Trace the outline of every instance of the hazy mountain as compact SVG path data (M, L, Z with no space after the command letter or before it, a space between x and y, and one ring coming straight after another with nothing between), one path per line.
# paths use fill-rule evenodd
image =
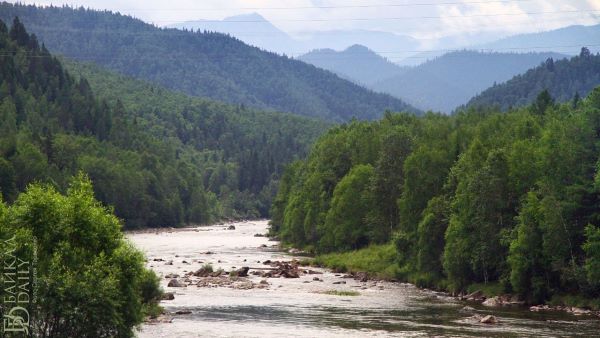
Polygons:
M388 95L379 94L340 78L332 73L308 64L249 46L234 38L218 33L191 32L172 29L162 29L130 17L107 11L98 11L65 7L39 7L5 3L0 3L0 19L12 21L13 16L19 16L26 25L52 51L79 60L91 61L128 75L155 82L164 86L196 96L208 97L222 101L265 109L293 112L297 114L324 118L337 121L344 121L352 118L367 119L377 118L387 109L417 111L400 100Z
M412 53L406 51L415 50L419 45L419 41L411 37L387 32L371 30L342 30L299 32L291 36L282 31L260 15L256 13L228 17L222 20L202 20L188 21L167 26L169 28L188 29L227 33L251 45L270 51L293 56L297 56L316 49L327 49L342 50L356 44L363 45L384 55L388 54L398 60Z
M600 24L591 26L574 25L554 30L537 33L523 34L511 36L494 42L474 46L474 49L488 49L497 51L532 52L551 51L574 55L578 54L581 48L586 46L593 52L600 51Z
M196 30L226 33L235 37L251 45L282 54L289 54L296 51L301 48L301 43L297 41L276 27L257 13L248 14L229 17L221 21L215 20L202 20L188 21L167 26L168 28L172 28Z
M439 111L448 113L458 106L465 103L472 97L495 83L502 82L539 64L548 58L560 58L565 56L555 53L485 53L473 51L461 51L449 53L412 68L405 72L371 86L374 90L388 93L402 98L411 104L421 109Z
M388 32L367 30L333 30L329 31L305 32L296 36L303 41L306 51L327 48L337 50L343 50L351 46L356 44L364 46L376 52L393 60L398 60L412 53L420 44L418 40L409 36L396 34Z
M401 67L393 63L364 46L358 45L354 45L340 52L330 49L325 49L315 50L299 57L298 59L324 69L329 70L343 77L368 86L372 85L387 78L402 74L403 72L407 71L408 67Z
M491 87L469 101L467 106L487 106L496 105L505 110L511 107L522 106L532 103L541 91L547 89L552 97L559 102L564 102L573 99L577 94L584 98L594 87L600 85L600 54L591 54L588 49L583 49L579 55L570 59L554 60L549 60L521 75L517 75L508 81Z

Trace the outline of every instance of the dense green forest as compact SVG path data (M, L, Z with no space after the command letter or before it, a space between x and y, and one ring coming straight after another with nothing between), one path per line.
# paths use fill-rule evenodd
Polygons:
M288 243L321 253L349 251L391 241L396 246L397 277L426 286L462 291L472 283L494 284L531 302L540 302L562 293L574 293L590 300L600 298L600 211L599 207L600 179L599 149L600 133L600 86L584 100L556 105L546 91L541 94L534 105L505 113L490 109L469 109L450 116L429 113L422 117L405 114L386 114L382 120L374 122L353 121L333 128L319 139L307 160L292 163L284 174L272 210L272 230Z
M594 88L600 84L600 54L592 54L588 48L583 47L579 55L568 59L555 60L551 57L540 65L520 75L516 76L504 83L496 84L470 100L466 106L482 107L497 106L502 110L532 104L541 90L548 90L551 96L558 102L564 102L587 95Z
M93 181L97 197L105 204L114 206L116 214L130 227L157 226L174 226L186 223L207 223L223 217L266 217L283 163L303 156L311 143L325 128L325 123L287 114L269 113L189 97L92 67L69 63L74 72L86 73L90 78L70 75L34 36L16 19L10 31L1 23L0 43L0 190L4 200L10 202L33 181L51 182L64 191L70 177L83 169ZM101 95L95 95L90 82Z
M283 111L337 121L346 121L354 117L365 119L379 118L386 109L397 111L406 110L417 111L400 100L384 94L376 93L344 80L329 72L305 63L249 46L234 38L220 33L186 31L174 29L161 29L134 18L107 11L98 11L65 7L40 7L2 2L0 6L0 19L9 22L16 16L53 52L81 61L90 61L125 74L150 81L191 95L211 98L221 101L264 109Z

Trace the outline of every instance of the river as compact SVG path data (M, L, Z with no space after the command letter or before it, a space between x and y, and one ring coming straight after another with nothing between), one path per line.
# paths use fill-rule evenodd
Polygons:
M235 230L226 230L230 224L151 232L128 233L127 237L140 249L144 251L148 259L148 266L161 276L161 284L165 291L174 292L175 299L160 302L167 312L173 314L171 322L148 323L141 326L138 333L139 338L170 337L385 337L391 336L410 337L545 337L598 336L600 332L600 321L561 313L533 313L524 308L487 308L459 301L434 292L421 290L409 284L374 281L361 282L323 269L309 268L323 274L303 275L298 278L265 278L251 275L247 278L258 286L263 279L265 288L240 289L227 286L211 287L190 286L181 288L166 287L170 279L164 278L168 273L182 276L188 271L195 271L207 263L227 271L245 266L262 267L265 260L290 260L294 257L278 250L277 243L254 235L267 233L267 221L233 223ZM498 324L492 325L479 323L473 316L492 314L498 318ZM324 294L331 290L359 292L354 296L343 296ZM466 305L472 306L475 310L463 311ZM173 315L178 311L191 312L183 315ZM315 275L320 281L314 281Z

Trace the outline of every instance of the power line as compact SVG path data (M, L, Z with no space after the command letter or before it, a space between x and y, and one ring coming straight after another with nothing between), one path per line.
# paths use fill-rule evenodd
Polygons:
M437 3L433 2L425 3L384 4L354 5L339 5L317 6L284 7L240 7L218 8L192 8L152 9L143 8L135 9L131 8L129 9L119 9L123 11L156 11L160 12L167 11L220 11L243 10L293 10L316 9L341 9L364 8L400 7L423 6L433 6L456 5L482 4L495 3L514 3L529 2L533 0L494 0L490 1L475 1L453 2L441 2Z
M403 20L426 19L437 19L460 18L483 17L515 16L530 15L562 14L581 13L591 13L600 12L600 10L588 9L584 10L573 10L555 11L533 12L511 13L480 14L464 15L434 16L415 16L393 17L365 18L340 18L318 19L282 19L270 20L267 22L326 22L349 21L370 21L393 20ZM220 20L201 20L205 23L223 23L227 24L232 23L262 23L266 21L262 20L230 20L226 21ZM154 20L153 23L166 22L172 22L172 20Z

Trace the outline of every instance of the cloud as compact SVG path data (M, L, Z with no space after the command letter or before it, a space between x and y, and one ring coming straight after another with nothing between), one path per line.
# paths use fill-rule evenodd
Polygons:
M257 12L281 29L288 32L353 29L379 30L414 36L426 39L433 39L444 36L478 34L489 32L504 35L552 29L575 24L592 24L600 22L600 0L517 0L511 1L475 0L440 0L437 5L435 0L410 0L410 2L367 2L360 0L341 1L337 0L205 0L201 1L187 0L148 0L144 1L124 0L80 0L40 1L23 1L45 5L53 3L57 5L65 4L118 11L161 26L183 21L200 19L219 20L229 16L253 12ZM594 9L599 12L587 12L569 13L569 11L585 10ZM530 14L540 12L557 12L559 13Z

